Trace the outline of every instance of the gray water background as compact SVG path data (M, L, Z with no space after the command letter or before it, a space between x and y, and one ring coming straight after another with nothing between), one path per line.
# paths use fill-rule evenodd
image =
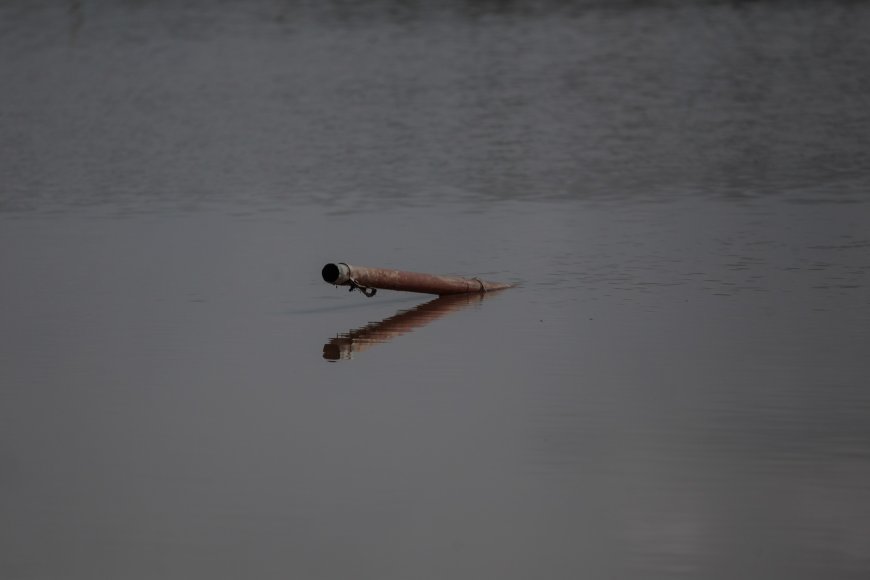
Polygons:
M204 2L0 1L0 578L65 578L868 578L870 564L870 5L859 2ZM322 283L319 269L330 260L518 282L519 287L434 313L426 298L383 291L371 300ZM324 360L324 344L356 338L351 358Z

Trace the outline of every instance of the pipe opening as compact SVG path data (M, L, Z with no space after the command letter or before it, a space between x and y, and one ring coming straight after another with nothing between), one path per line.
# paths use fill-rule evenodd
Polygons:
M332 284L336 284L339 278L340 274L340 269L338 265L334 263L329 263L323 267L322 272L322 277L325 282Z

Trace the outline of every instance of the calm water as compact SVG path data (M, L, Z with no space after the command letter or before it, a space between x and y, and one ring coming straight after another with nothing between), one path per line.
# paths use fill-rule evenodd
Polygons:
M406 2L6 2L0 12L0 578L295 578L578 578L865 579L870 569L870 5L853 2L454 2L437 4ZM506 292L447 300L382 291L370 299L322 283L319 268L331 261L484 277L520 284Z

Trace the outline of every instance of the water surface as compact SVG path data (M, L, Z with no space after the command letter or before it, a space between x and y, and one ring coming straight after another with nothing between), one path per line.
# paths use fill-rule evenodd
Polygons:
M485 578L865 578L870 571L870 287L870 36L870 8L855 2L448 3L435 8L411 3L263 2L6 2L0 5L0 515L0 576L14 578ZM382 292L370 299L322 283L320 268L334 261L517 282L512 290L456 300Z

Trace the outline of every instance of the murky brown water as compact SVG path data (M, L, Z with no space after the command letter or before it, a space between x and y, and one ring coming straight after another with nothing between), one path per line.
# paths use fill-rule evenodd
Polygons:
M0 9L0 449L0 577L49 578L865 578L870 572L870 142L870 8L854 3L513 4L455 3L436 9L401 3L97 3L5 2ZM329 261L482 277L520 284L504 292L447 299L382 292L370 299L322 283L319 269Z

